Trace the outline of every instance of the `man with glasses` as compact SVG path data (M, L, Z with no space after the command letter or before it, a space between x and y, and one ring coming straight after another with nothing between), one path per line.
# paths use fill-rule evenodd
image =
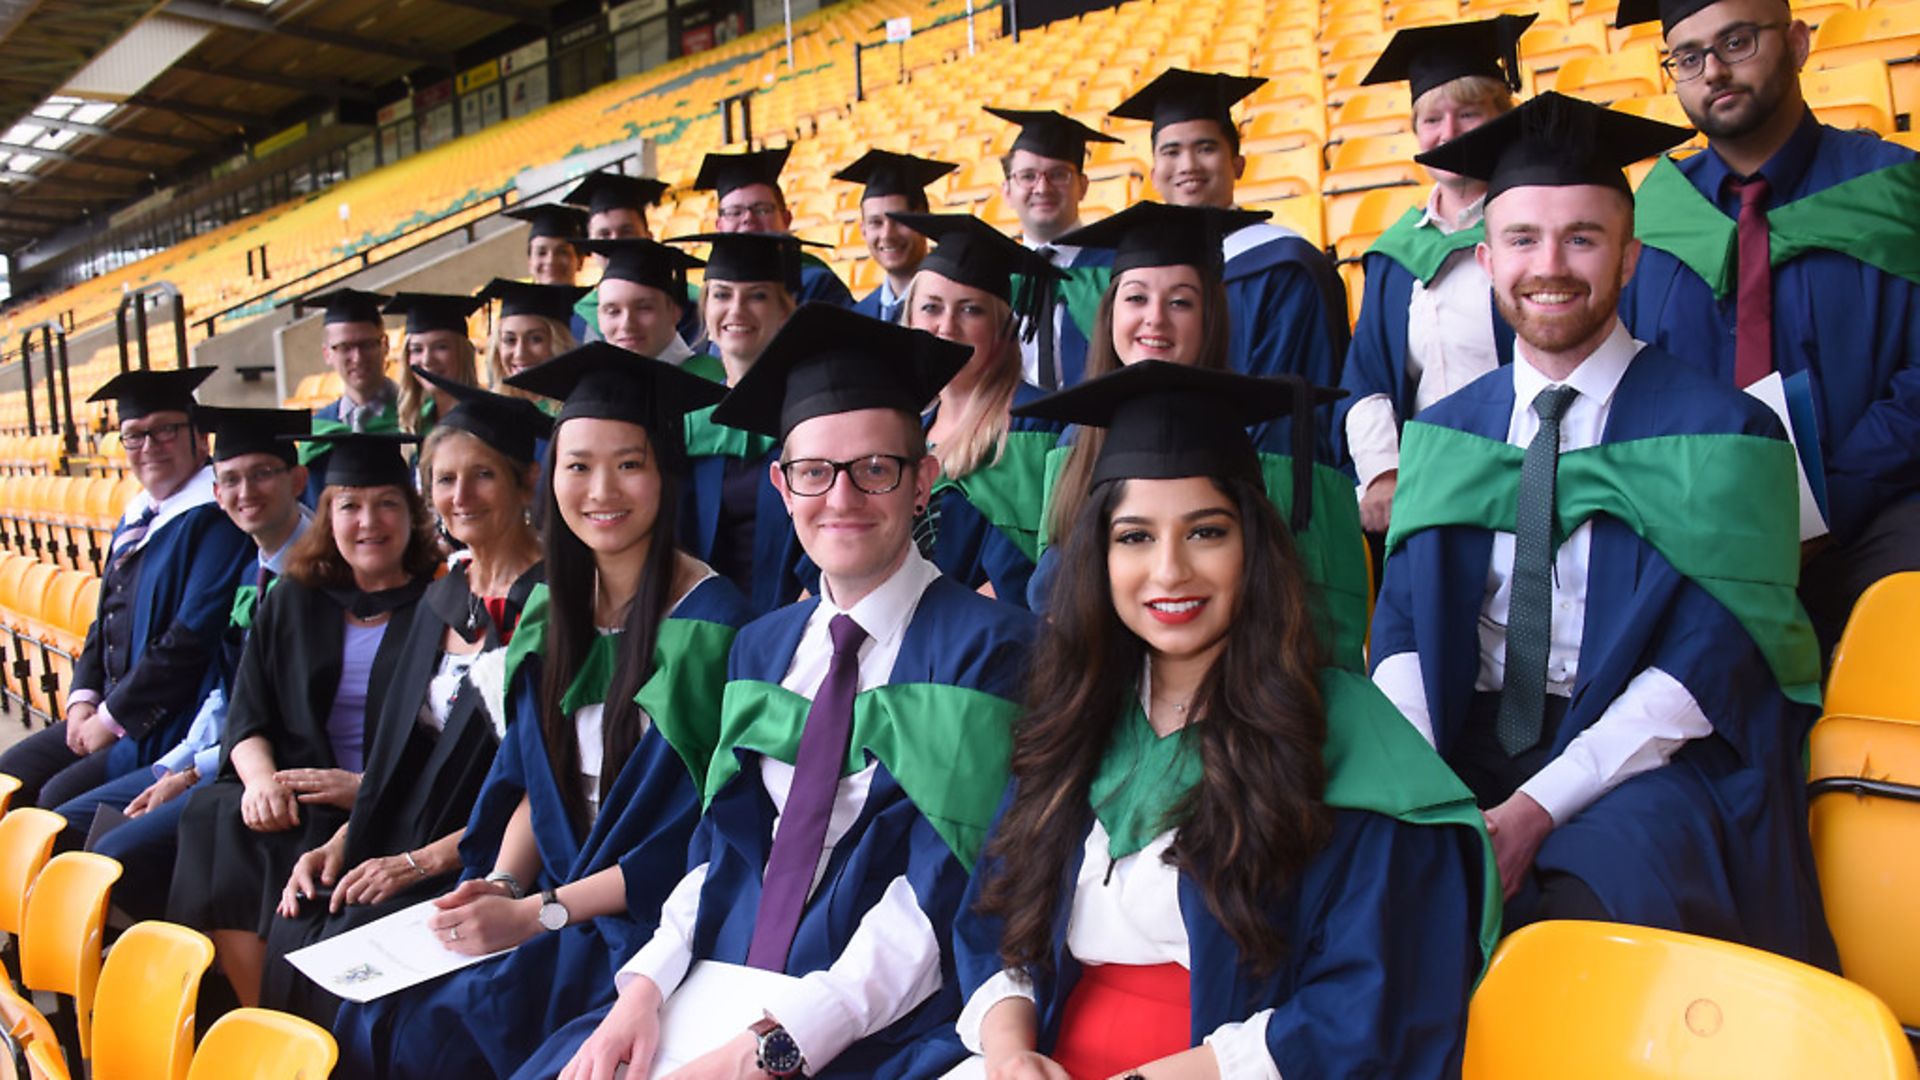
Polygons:
M181 739L197 705L218 675L219 642L247 556L247 538L215 505L213 468L207 463L207 435L193 424L193 391L214 369L126 372L106 382L88 401L114 401L129 469L142 488L128 504L109 544L95 617L74 667L64 718L0 754L0 770L22 781L16 804L54 807L151 762Z
M940 472L921 435L920 409L967 362L968 348L824 305L799 309L716 412L716 420L779 440L781 457L771 470L806 552L821 568L821 596L770 613L743 628L733 647L706 812L692 842L691 871L666 900L654 937L617 973L620 995L610 1010L585 1016L556 1035L523 1074L552 1075L571 1056L573 1076L611 1076L622 1061L637 1075L665 1075L661 1060L694 1062L687 1076L911 1075L902 1064L928 1034L949 1023L960 1007L950 947L952 921L1003 786L1010 728L1033 625L1030 614L981 596L940 574L912 543L913 523ZM716 1047L661 1042L661 1006L678 994L707 996L715 990L751 1002L762 1018ZM760 978L740 981L727 964L761 969Z
M790 152L790 146L748 153L708 153L693 186L695 190L714 190L718 199L716 231L790 234L792 218L778 180ZM802 253L801 289L796 295L797 302L821 301L849 308L855 303L849 290L828 265L813 255Z
M199 407L195 412L196 425L211 431L214 442L213 467L215 499L230 521L254 543L255 557L232 596L227 628L220 643L218 678L199 701L186 735L146 768L133 770L57 807L70 824L60 840L63 847L77 847L86 836L101 806L124 813L129 820L96 839L90 849L118 860L123 868L114 903L134 918L162 918L173 867L179 816L188 790L212 778L217 769L227 708L227 692L261 595L279 579L293 547L312 517L298 499L307 480L288 437L309 433L310 415L298 410Z
M322 308L325 361L342 383L342 395L335 401L314 411L313 432L321 434L347 430L372 433L399 432L397 405L398 385L385 374L389 350L381 307L392 298L385 295L344 288L303 299L303 306ZM314 506L325 483L328 444L311 443L302 448L302 462L310 473L304 501Z
M1020 222L1020 242L1045 256L1068 277L1063 283L1031 282L1016 276L1016 311L1047 306L1044 302L1030 306L1023 295L1028 288L1053 289L1052 318L1023 322L1021 341L1025 381L1048 391L1072 385L1081 379L1100 300L1111 278L1112 251L1054 243L1061 236L1081 227L1080 208L1091 184L1084 170L1090 142L1115 143L1122 141L1092 129L1058 112L986 107L985 111L1020 127L1009 151L999 159L1003 172L1002 196Z
M1647 249L1621 309L1633 333L1774 404L1791 417L1811 501L1820 507L1827 533L1807 525L1800 593L1826 650L1831 650L1860 592L1886 574L1920 568L1920 208L1920 165L1912 152L1864 132L1844 131L1819 123L1805 103L1798 74L1808 59L1811 33L1782 0L1624 0L1617 15L1620 26L1660 19L1679 103L1707 140L1707 149L1681 161L1661 160L1639 189L1640 236Z

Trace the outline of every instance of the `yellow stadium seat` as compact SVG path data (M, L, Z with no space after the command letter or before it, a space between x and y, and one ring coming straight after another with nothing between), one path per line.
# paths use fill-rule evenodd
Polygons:
M1346 141L1333 148L1330 166L1323 175L1323 192L1331 193L1397 184L1416 184L1425 182L1425 170L1411 159L1419 152L1416 137L1407 133L1358 138Z
M1503 942L1471 1003L1463 1076L1468 1080L1640 1080L1719 1077L1765 1080L1821 1076L1866 1080L1915 1080L1914 1055L1891 1011L1868 991L1829 973L1760 950L1675 932L1603 922L1551 921L1523 927Z
M1886 65L1878 61L1868 60L1840 66L1801 72L1801 85L1808 104L1822 122L1836 127L1866 129L1882 134L1893 132L1893 103Z
M1825 696L1825 709L1832 714L1920 721L1920 666L1914 659L1920 652L1920 630L1916 630L1915 613L1920 610L1920 571L1889 575L1868 588L1857 601L1835 651Z
M1272 223L1293 230L1314 246L1325 248L1325 229L1322 198L1318 192L1308 192L1299 195L1283 196L1259 202L1246 201L1242 204L1246 209L1267 210L1273 214Z
M1460 6L1457 0L1413 0L1409 2L1391 7L1387 11L1387 19L1396 30L1414 27L1455 22L1460 19Z
M1657 95L1664 92L1658 52L1652 48L1635 47L1606 55L1574 58L1568 61L1554 74L1553 87L1558 92L1604 104L1628 97Z
M25 1051L31 1080L70 1080L71 1075L58 1044L54 1042L36 1042L26 1044Z
M4 816L9 808L11 797L22 787L19 778L0 772L0 816Z
M1566 24L1571 21L1568 0L1465 0L1460 18L1465 21L1489 18L1502 13L1537 14L1542 22Z
M9 979L0 978L0 1023L4 1023L7 1035L17 1047L40 1042L58 1048L58 1037L51 1023L43 1013L17 991Z
M1406 85L1396 83L1389 85L1363 88L1355 93L1334 111L1329 127L1329 140L1337 143L1351 139L1412 131L1411 104Z
M1920 892L1920 866L1898 854L1911 850L1920 839L1920 723L1829 714L1814 726L1810 741L1810 795L1812 840L1827 922L1837 944L1844 975L1878 995L1908 1028L1920 1028L1920 917L1913 900Z
M1369 66L1378 56L1392 36L1384 31L1355 33L1337 38L1322 38L1321 43L1326 55L1322 68L1330 71L1341 67L1350 62L1363 61Z
M324 1080L337 1058L337 1047L331 1033L301 1018L260 1008L239 1008L221 1017L211 1028L195 1053L188 1080L228 1080L235 1077L247 1077L251 1080Z
M1606 26L1601 22L1583 19L1570 24L1536 23L1523 34L1520 43L1521 65L1536 77L1556 71L1569 60L1606 53L1609 49Z
M110 890L123 871L118 861L86 852L66 852L48 860L28 895L20 951L21 983L28 988L71 996L74 1000L81 1057L91 1057L94 995L101 972L103 939Z
M1319 167L1320 149L1316 146L1249 156L1246 160L1246 167L1235 188L1236 200L1242 203L1264 202L1276 198L1313 193L1320 191L1321 171Z
M1377 8L1371 12L1332 17L1326 20L1321 27L1320 37L1322 44L1360 35L1376 35L1386 32L1384 21Z
M91 1080L184 1080L192 1061L196 1000L200 980L215 956L213 945L204 935L185 927L158 921L138 922L119 937L106 957L93 1007L97 1036L94 1047Z
M11 809L0 821L0 930L19 938L23 926L27 900L34 881L48 861L55 837L66 828L66 820L55 812L29 807Z
M1429 189L1416 186L1403 186L1366 191L1357 201L1342 233L1333 237L1336 254L1341 260L1358 259L1372 243L1410 208L1426 205Z
M1920 131L1910 130L1902 132L1897 132L1884 136L1890 141L1904 146L1920 153Z

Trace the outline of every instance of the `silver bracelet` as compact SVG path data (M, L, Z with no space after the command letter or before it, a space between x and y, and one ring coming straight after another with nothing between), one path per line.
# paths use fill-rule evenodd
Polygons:
M416 860L411 850L403 852L403 856L410 867L420 876L424 878L429 876L427 872Z
M513 899L518 900L523 898L525 894L523 888L515 877L511 873L504 871L496 871L486 876L484 880L488 883L500 883L506 886Z

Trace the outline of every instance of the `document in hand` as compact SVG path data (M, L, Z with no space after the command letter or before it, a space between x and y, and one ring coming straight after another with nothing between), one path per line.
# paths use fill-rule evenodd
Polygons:
M660 1044L650 1075L662 1077L737 1036L770 1011L778 1016L778 1002L795 994L802 980L780 973L710 960L696 962L662 1007Z
M475 957L451 951L426 924L436 909L430 899L286 955L294 967L328 991L343 999L362 1004L513 950L509 949Z

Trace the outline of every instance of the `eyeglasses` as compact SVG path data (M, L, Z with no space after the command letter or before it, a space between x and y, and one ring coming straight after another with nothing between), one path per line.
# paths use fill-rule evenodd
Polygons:
M781 463L780 468L790 494L806 497L823 496L831 490L840 473L844 472L857 490L869 495L883 495L893 491L901 484L906 468L916 460L899 455L877 454L846 461L834 461L826 459L797 459Z
M380 350L385 344L385 337L360 339L332 343L327 346L329 352L337 356L347 356L359 353L371 354Z
M1064 166L1056 166L1043 169L1022 169L1009 174L1008 179L1016 186L1023 189L1033 189L1043 178L1049 186L1056 188L1065 188L1073 179L1074 171Z
M150 443L156 448L171 445L189 425L185 421L166 424L161 424L145 429L124 430L121 435L122 446L128 450L140 450Z
M1749 60L1758 52L1760 32L1785 28L1789 23L1778 21L1773 23L1740 25L1726 30L1706 49L1686 49L1674 52L1661 61L1661 65L1675 82L1687 82L1698 78L1704 73L1706 58L1710 54L1717 58L1723 66L1731 66Z
M229 472L216 474L215 481L216 487L225 490L235 490L249 484L255 487L263 486L275 478L290 471L287 466L268 467L264 466L243 472Z
M723 221L733 222L749 218L770 217L780 209L777 204L770 202L757 202L751 204L723 207L718 212L718 218Z

